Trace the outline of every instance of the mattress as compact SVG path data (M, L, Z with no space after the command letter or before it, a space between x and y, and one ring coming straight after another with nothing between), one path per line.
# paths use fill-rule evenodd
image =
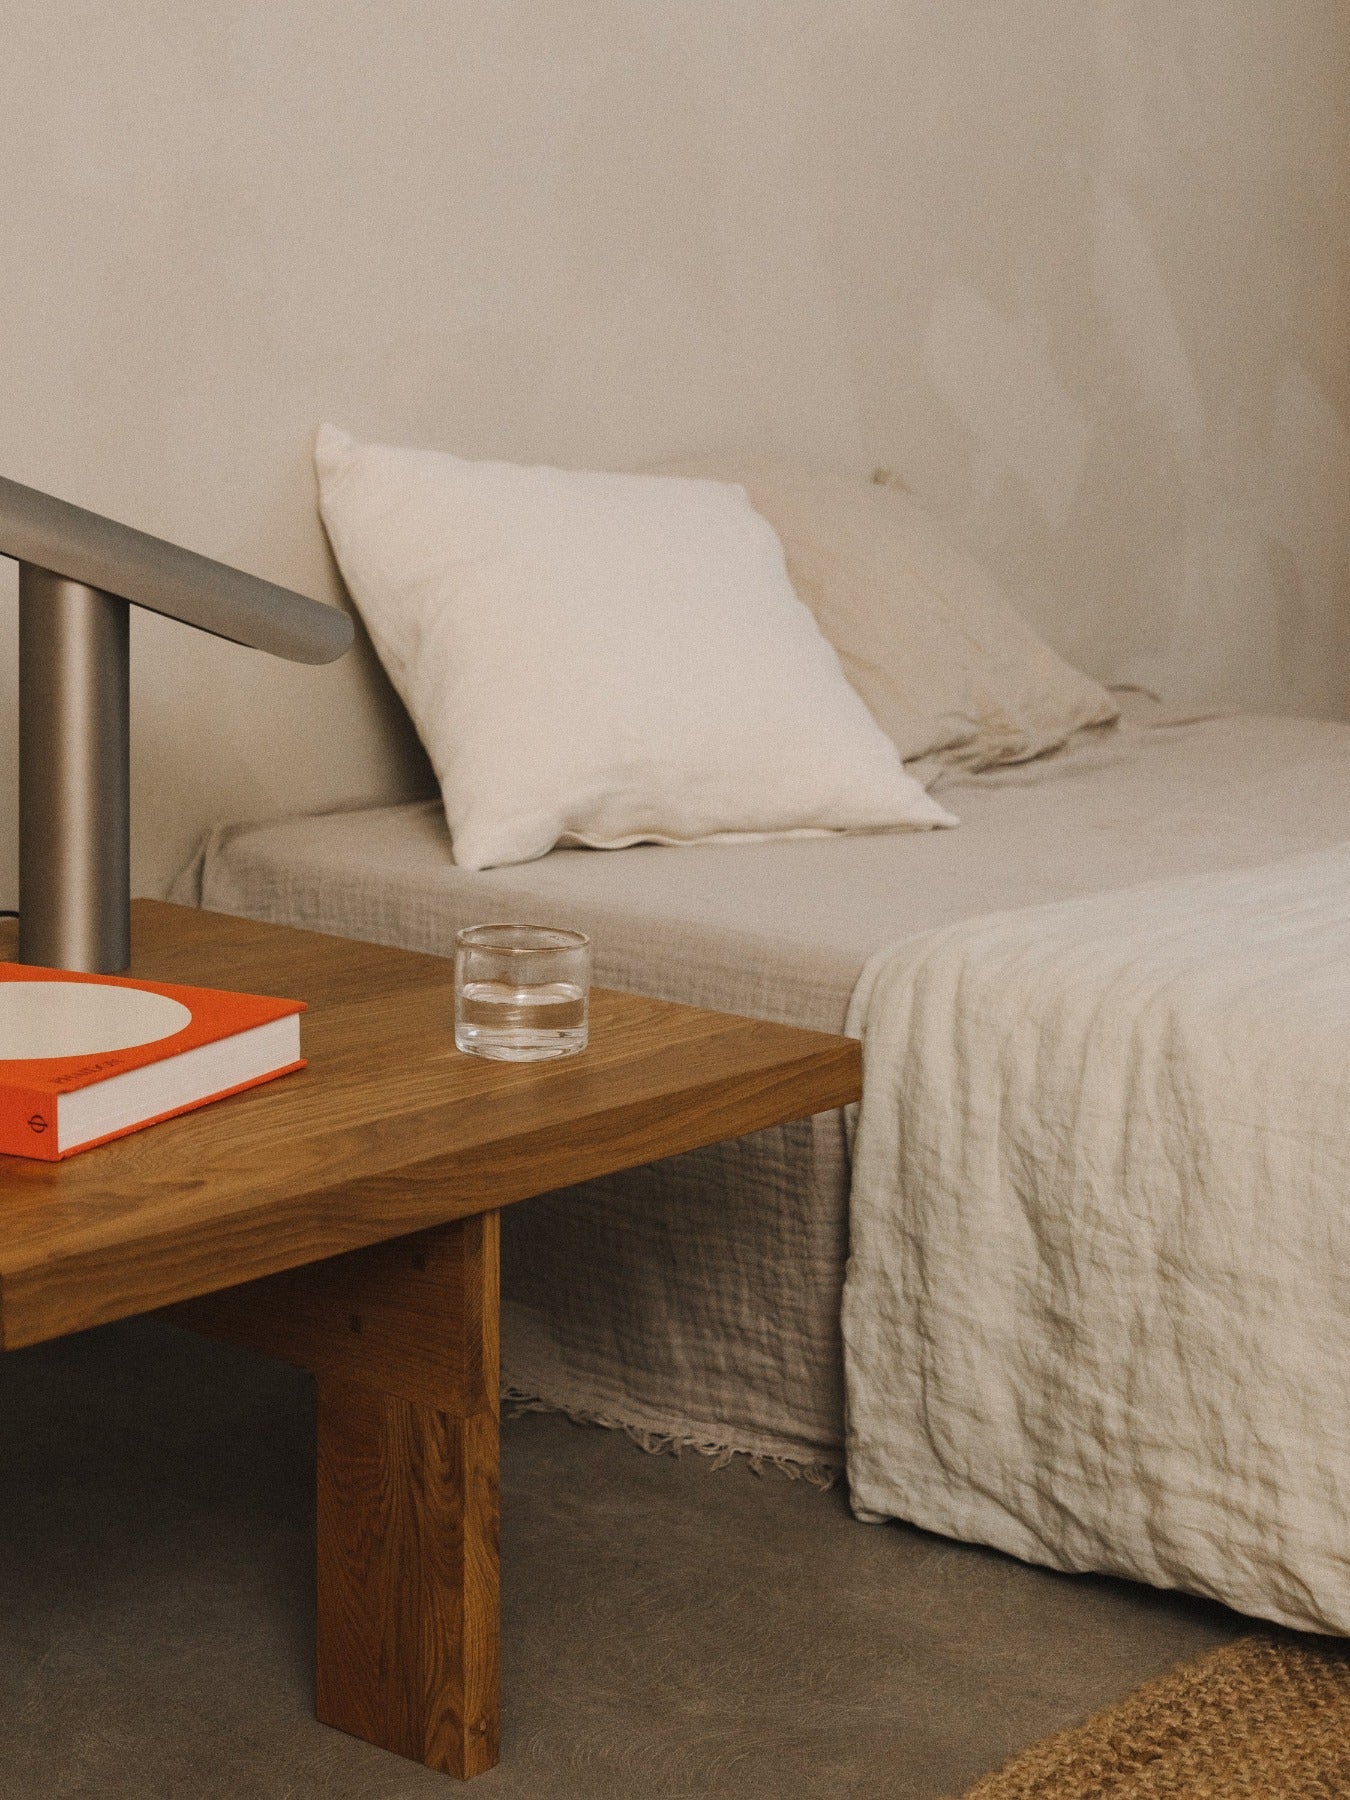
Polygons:
M477 873L456 869L438 802L371 808L216 829L174 888L174 898L248 916L444 954L461 925L498 918L567 924L592 934L597 982L686 1002L838 1031L862 966L880 946L952 921L1177 875L1247 867L1350 839L1350 725L1286 718L1229 717L1132 725L1083 737L1065 752L1014 768L947 779L939 788L961 828L737 845L556 851L535 863ZM809 1467L837 1463L842 1442L843 1392L839 1315L847 1237L847 1160L840 1117L830 1114L516 1206L504 1216L504 1374L514 1389L649 1439L733 1450Z

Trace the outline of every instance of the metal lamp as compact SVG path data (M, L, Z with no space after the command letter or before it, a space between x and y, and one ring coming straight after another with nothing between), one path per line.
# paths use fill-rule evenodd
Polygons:
M345 613L25 486L0 478L0 554L19 561L19 774L20 778L19 959L26 963L89 972L120 973L130 960L129 745L129 607L134 604L229 640L295 661L322 665L343 655L353 640L353 625Z

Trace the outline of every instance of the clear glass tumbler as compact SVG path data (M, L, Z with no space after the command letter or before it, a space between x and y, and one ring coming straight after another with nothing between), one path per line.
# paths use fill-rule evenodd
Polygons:
M590 939L578 931L530 925L490 924L469 927L457 932L455 962L455 1040L458 1050L495 1060L527 1062L576 1054L587 1044L590 977Z

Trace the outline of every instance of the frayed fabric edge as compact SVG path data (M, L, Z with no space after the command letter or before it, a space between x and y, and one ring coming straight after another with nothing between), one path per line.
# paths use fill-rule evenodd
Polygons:
M556 1414L582 1425L620 1431L645 1454L679 1456L687 1449L709 1459L714 1472L741 1460L758 1477L771 1470L792 1481L800 1480L824 1493L837 1486L843 1467L821 1460L802 1460L783 1454L752 1451L718 1443L653 1430L593 1411L552 1403L510 1384L504 1384L500 1396L512 1419L530 1414Z

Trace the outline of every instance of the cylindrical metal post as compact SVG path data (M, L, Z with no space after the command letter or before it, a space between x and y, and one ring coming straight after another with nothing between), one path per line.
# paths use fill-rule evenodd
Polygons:
M108 974L126 969L130 958L129 899L129 607L127 601L25 562L20 571L19 640L20 780L19 959L28 964Z

